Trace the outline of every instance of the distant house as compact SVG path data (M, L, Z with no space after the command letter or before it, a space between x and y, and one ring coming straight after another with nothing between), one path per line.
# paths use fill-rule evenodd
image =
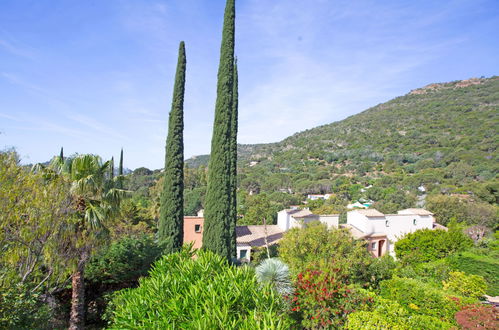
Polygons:
M312 200L316 200L321 199L326 200L330 198L331 194L308 194L307 197L307 199Z
M203 210L200 210L197 216L184 216L184 243L193 243L193 248L199 249L202 245L203 230L204 224L204 214Z
M360 209L351 211L347 213L347 223L341 227L348 228L355 238L367 240L368 248L374 257L379 257L387 253L394 255L394 243L408 233L421 229L447 229L436 223L432 213L426 210L418 208L399 210L397 214L384 214L374 209Z
M319 221L326 224L329 228L338 227L339 221L339 214L325 215L318 215L314 214L308 209L291 209L286 209L278 212L277 226L279 226L284 232L292 228L299 227L299 228L308 223L312 221Z
M300 227L309 222L316 220L326 224L329 228L338 227L339 215L335 214L331 215L315 215L307 209L301 209L294 207L295 208L283 210L278 213L278 225L262 225L236 226L237 259L250 262L251 258L252 249L265 247L268 243L269 246L277 243L282 238L284 233L291 228ZM204 225L203 209L195 216L184 216L184 243L193 243L193 247L198 249L202 247L202 241Z
M244 261L250 261L252 249L264 247L268 244L269 246L277 243L282 238L284 231L277 225L251 225L247 226L236 226L237 259Z

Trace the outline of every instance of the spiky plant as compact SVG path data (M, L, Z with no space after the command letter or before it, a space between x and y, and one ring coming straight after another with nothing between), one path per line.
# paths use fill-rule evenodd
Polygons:
M266 259L259 264L255 269L256 277L259 283L263 285L270 284L281 296L289 295L293 292L293 288L291 282L289 268L284 262L277 258L272 258L270 259Z

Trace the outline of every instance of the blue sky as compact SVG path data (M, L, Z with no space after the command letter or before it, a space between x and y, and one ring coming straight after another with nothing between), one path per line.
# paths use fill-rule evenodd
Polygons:
M64 145L65 153L95 153L107 158L118 156L121 146L125 151L125 166L132 169L142 166L160 169L164 161L164 147L179 40L186 41L187 75L185 102L185 157L209 152L213 120L224 0L79 0L0 0L0 148L16 147L25 164L48 160ZM278 141L296 132L342 119L426 84L499 74L499 1L493 0L427 1L331 0L238 0L237 4L236 41L240 83L239 143L257 143Z

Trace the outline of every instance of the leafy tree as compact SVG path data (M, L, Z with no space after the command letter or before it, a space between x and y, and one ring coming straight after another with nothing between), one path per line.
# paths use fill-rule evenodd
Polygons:
M172 108L169 119L169 127L168 136L166 142L166 151L163 189L160 202L160 213L158 233L158 238L164 245L165 251L171 253L180 249L183 243L183 213L184 175L183 130L184 126L183 121L183 109L185 85L185 74L186 66L185 47L184 42L181 42L179 48L179 54L173 95Z
M63 282L68 274L64 266L67 262L68 255L60 237L64 231L72 222L72 214L71 201L68 197L69 191L69 185L61 177L55 177L50 180L40 173L34 173L20 166L18 157L15 152L0 152L0 287L14 286L18 283L28 284L51 291Z
M220 60L218 75L217 94L215 109L215 117L211 148L206 199L205 204L205 219L203 237L203 248L231 259L233 251L231 242L233 234L229 232L231 228L231 176L230 166L231 162L230 142L231 130L231 113L233 109L234 50L235 14L235 0L227 0L225 11Z
M181 252L167 255L156 262L149 276L141 279L138 288L121 291L113 299L109 313L111 317L110 329L161 328L171 327L209 329L229 328L254 329L265 328L286 329L290 327L290 323L282 314L284 306L279 296L268 287L260 288L252 268L246 267L237 267L229 265L226 258L207 251L200 251L196 259L192 258L192 254L184 248Z

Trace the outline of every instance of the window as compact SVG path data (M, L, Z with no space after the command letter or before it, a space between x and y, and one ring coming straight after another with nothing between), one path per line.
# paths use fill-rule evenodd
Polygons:
M195 231L196 233L200 233L201 231L201 225L199 224L195 224Z
M376 250L377 244L377 242L372 242L371 245L371 250Z
M243 249L245 250L240 250L239 260L240 259L246 259L247 257L247 251L249 250Z
M417 220L415 219L413 219L413 224L416 225L417 225Z
M387 219L385 222L385 226L388 227L389 227L389 222Z

